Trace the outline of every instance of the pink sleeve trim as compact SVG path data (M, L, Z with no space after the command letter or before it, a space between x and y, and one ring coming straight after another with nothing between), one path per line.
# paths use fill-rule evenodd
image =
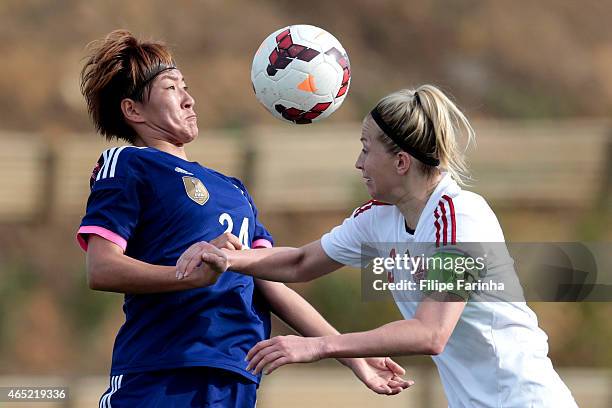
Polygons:
M257 239L252 243L252 247L253 249L258 248L270 248L272 247L272 243L269 241L265 239Z
M76 238L78 243L83 250L87 252L88 246L87 241L83 235L90 234L95 234L100 236L114 243L120 247L125 251L127 245L127 241L123 238L117 234L105 228L96 226L81 226L77 232Z

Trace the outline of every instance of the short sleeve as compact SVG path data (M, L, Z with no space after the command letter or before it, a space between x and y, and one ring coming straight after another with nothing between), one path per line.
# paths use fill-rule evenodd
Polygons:
M142 189L142 177L131 149L125 150L126 147L107 149L101 156L91 176L91 191L87 204L86 213L77 232L77 242L87 252L89 235L96 234L118 245L125 251L127 243L136 227L140 213L140 209Z
M328 256L334 260L340 263L358 268L362 266L362 257L369 255L363 253L363 246L376 241L372 231L374 210L361 213L358 210L353 213L351 217L345 219L341 225L335 227L329 232L322 236L321 243L322 247Z
M258 211L255 205L253 200L243 183L239 179L231 177L232 181L242 192L247 199L252 209L254 215L255 221L255 225L253 239L251 245L252 248L263 248L272 247L274 243L272 235L258 219Z

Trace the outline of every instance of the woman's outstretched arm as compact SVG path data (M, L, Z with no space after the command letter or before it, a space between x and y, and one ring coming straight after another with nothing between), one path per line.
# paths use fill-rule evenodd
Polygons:
M311 362L326 358L364 357L386 355L392 356L407 355L436 355L442 353L465 307L465 301L449 293L445 299L439 300L428 298L422 301L412 319L395 321L369 331L317 337L280 336L259 342L248 352L249 368L258 373L262 371L269 373L282 365L301 362Z
M196 243L183 253L177 263L177 276L179 280L187 278L204 262L210 268L218 273L230 270L250 275L262 279L281 282L307 282L336 270L343 266L328 256L322 248L320 241L316 241L299 248L283 247L265 248L254 250L232 251L221 250L205 242Z

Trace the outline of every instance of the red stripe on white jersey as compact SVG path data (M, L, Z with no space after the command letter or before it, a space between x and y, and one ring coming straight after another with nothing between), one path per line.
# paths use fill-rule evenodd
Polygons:
M354 216L356 216L364 212L372 207L372 204L370 203L365 205L364 205L358 208L355 212Z
M449 206L450 211L451 225L451 244L454 245L456 244L456 220L454 204L452 198L447 195L443 195L442 198L444 198L447 202Z
M448 237L448 223L446 210L443 202L439 200L439 207L441 211L441 216L443 223L443 244L446 245L448 244L447 235Z
M364 212L375 206L387 205L391 205L391 204L375 200L370 200L361 206L354 212L353 217L355 217Z
M438 221L438 220L440 216L437 209L434 212L435 219L434 224L436 228L436 247L439 247L440 241L440 225Z

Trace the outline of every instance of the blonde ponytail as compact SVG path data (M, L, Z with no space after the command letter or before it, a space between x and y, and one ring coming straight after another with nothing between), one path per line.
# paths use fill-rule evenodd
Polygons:
M423 85L414 90L404 89L393 93L380 100L373 111L395 135L395 142L385 133L381 133L381 140L392 154L404 150L398 145L406 146L413 150L412 155L417 157L420 169L427 175L432 174L436 166L424 163L439 162L439 168L449 172L459 184L466 185L470 177L465 159L464 150L460 148L458 139L462 136L466 138L466 149L475 139L475 132L466 117L446 95L436 87L432 85Z

